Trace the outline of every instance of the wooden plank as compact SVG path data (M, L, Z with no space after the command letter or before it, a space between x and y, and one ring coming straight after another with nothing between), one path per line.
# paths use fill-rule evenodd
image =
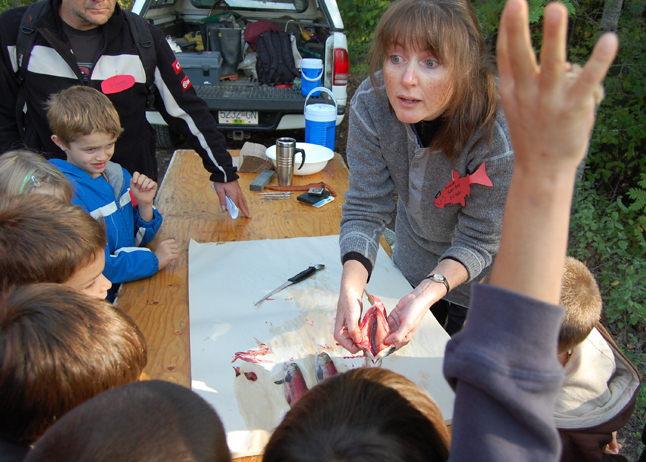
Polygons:
M240 184L251 210L252 218L232 220L226 212L221 212L217 196L209 185L208 176L199 156L190 150L180 150L175 152L155 204L165 219L156 239L149 245L152 249L162 240L172 237L177 240L180 248L180 257L153 277L124 284L115 303L133 317L145 336L148 344L148 363L144 371L147 377L175 382L187 387L191 387L188 300L188 245L191 238L199 242L225 242L229 241L319 236L339 234L343 196L348 187L348 170L340 156L336 154L323 171L315 175L294 177L294 185L300 185L322 181L330 185L337 193L337 199L319 209L296 202L297 191L290 200L267 200L249 190L249 185L258 174L240 174ZM270 185L278 184L275 178Z

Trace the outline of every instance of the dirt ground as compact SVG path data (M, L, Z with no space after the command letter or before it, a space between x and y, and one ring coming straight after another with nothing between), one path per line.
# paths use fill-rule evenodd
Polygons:
M646 358L646 333L643 329L630 326L620 329L614 325L604 323L616 342L623 351L634 353L635 357ZM623 446L621 454L631 461L636 460L644 447L641 443L640 438L641 432L644 425L643 417L633 413L632 419L618 432L618 440ZM274 144L276 139L281 136L289 136L294 138L298 141L303 141L305 137L304 130L252 134L250 139L246 141L262 144L268 147ZM346 161L346 147L349 118L346 113L343 123L336 127L335 151ZM172 155L173 149L158 149L157 154L159 174L159 178L162 179ZM366 76L364 75L350 74L348 86L348 102L356 89ZM227 145L230 150L241 149L245 141L228 140ZM646 372L646 362L634 364L643 376ZM392 195L395 204L397 200L396 190ZM180 146L174 149L188 148L187 144ZM394 231L394 220L388 227ZM395 210L393 217L397 214Z

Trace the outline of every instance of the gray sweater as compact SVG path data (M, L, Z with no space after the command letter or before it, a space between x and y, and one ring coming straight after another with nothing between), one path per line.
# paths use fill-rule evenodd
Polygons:
M382 76L377 74L379 85L376 92L368 78L360 85L351 102L347 155L350 173L349 188L344 197L340 239L341 257L352 251L361 254L374 265L381 235L395 207L390 194L394 188L398 193L396 228L396 242L393 261L412 285L416 286L442 259L451 258L462 263L469 273L469 281L451 290L446 299L466 307L470 304L472 282L482 277L489 271L499 246L504 205L512 175L514 158L505 118L501 110L497 115L492 142L488 144L486 138L471 149L482 133L479 129L458 157L450 162L442 152L423 147L412 125L401 123L390 109ZM460 203L439 208L433 202L451 180L453 169L461 178L474 172L485 162L487 176L491 179L494 187L472 184L464 208Z

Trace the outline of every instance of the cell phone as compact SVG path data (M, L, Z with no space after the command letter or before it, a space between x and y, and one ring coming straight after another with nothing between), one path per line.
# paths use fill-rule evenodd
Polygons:
M323 195L324 189L325 188L319 187L313 187L315 188L311 188L308 190L308 194L311 196L320 197Z
M310 205L316 206L316 204L322 201L327 198L331 194L327 191L323 191L321 195L318 196L310 194L309 192L304 193L298 196L297 195L297 200L302 203ZM321 189L323 188L318 188Z

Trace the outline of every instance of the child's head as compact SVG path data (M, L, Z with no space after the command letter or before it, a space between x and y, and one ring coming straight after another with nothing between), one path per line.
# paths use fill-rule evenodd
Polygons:
M571 257L566 257L561 293L560 304L565 307L565 314L559 337L559 354L571 350L586 339L600 318L602 307L602 300L598 285L593 275L583 263Z
M0 156L0 197L8 195L15 195L35 193L52 195L67 202L71 202L73 191L71 184L64 174L52 164L36 153L24 149L7 152Z
M5 290L0 296L0 398L0 438L17 443L32 443L53 423L74 407L105 390L138 380L147 361L146 341L134 321L121 310L106 301L91 297L59 284L31 284Z
M50 282L64 284L93 296L105 298L111 284L102 274L105 265L106 233L102 226L81 208L59 200L51 196L30 194L17 196L0 197L0 288L12 285L20 285L37 282Z
M222 424L217 414L207 402L188 388L165 381L145 381L122 386L105 392L80 405L54 424L37 443L26 459L30 462L52 460L60 462L81 460L133 462L158 460L196 462L230 462L231 458Z
M114 151L114 144L122 132L118 113L107 96L92 88L83 86L75 86L62 91L50 97L47 103L47 117L53 134L52 139L56 145L66 153L68 161L96 178L103 172Z
M443 461L448 459L450 438L442 416L433 400L409 380L389 370L378 368L351 370L328 379L307 392L288 413L273 434L265 449L264 462L296 462L315 461L320 462L347 461Z

